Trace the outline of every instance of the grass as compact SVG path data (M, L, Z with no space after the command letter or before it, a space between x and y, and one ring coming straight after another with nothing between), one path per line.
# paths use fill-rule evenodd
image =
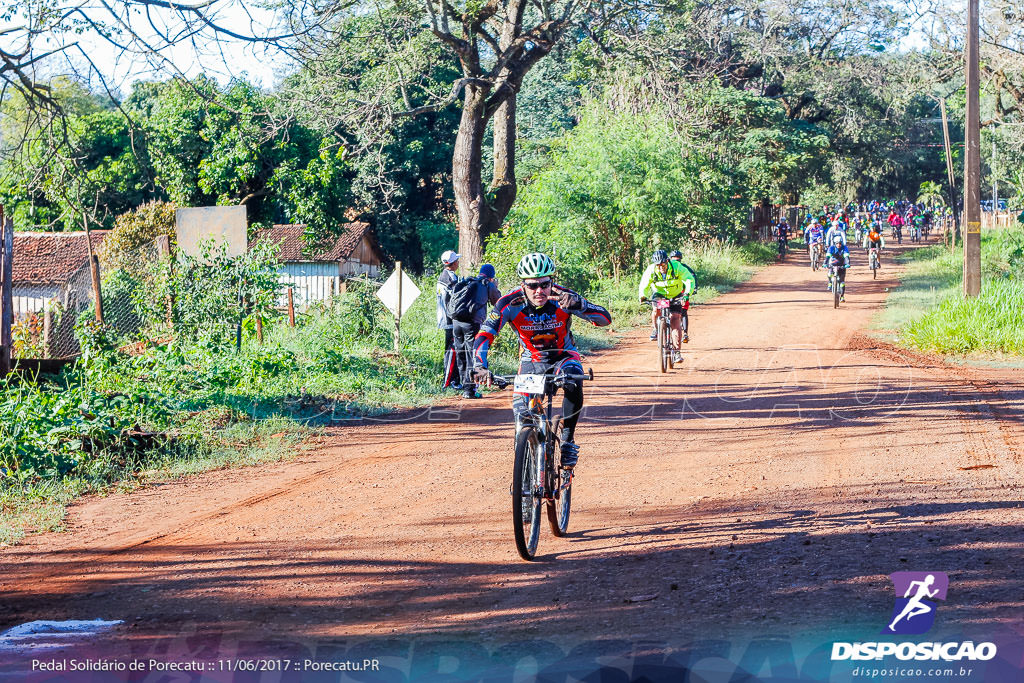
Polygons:
M947 354L1000 354L1024 356L1024 312L1021 307L1024 297L1024 282L1017 280L989 280L983 283L980 296L973 300L967 300L959 296L949 296L922 316L906 325L902 333L908 344L916 348Z
M962 251L951 252L944 245L933 245L907 252L900 261L906 267L899 286L889 293L885 306L873 322L873 327L887 332L890 337L918 320L942 301L958 292L961 285Z
M402 320L402 354L393 353L393 319L376 300L370 287L354 286L345 294L304 314L295 329L278 320L266 325L263 344L247 335L239 352L223 328L191 342L154 345L130 357L111 348L91 349L83 360L59 377L19 380L0 385L0 544L16 543L25 533L61 529L66 504L83 494L129 491L141 485L226 466L266 463L288 457L304 439L338 420L436 402L441 393L443 335L436 326L433 279L419 283L423 293ZM774 249L768 245L711 245L686 251L683 259L697 271L701 286L691 300L700 304L748 279L758 266L774 260ZM585 295L612 311L613 326L601 329L577 322L573 330L583 352L612 347L620 334L645 319L648 309L637 301L637 276L601 283ZM515 372L519 351L515 334L505 329L492 350L493 368L502 374ZM143 440L127 436L137 431L149 434Z
M897 343L919 350L985 359L994 356L1024 357L1024 317L1020 305L1024 298L1024 231L1017 229L984 233L982 241L982 260L983 282L979 297L969 300L962 296L963 248L952 251L939 245L909 252L905 258L906 272L899 288L890 295L885 310L876 318L875 327L890 331Z

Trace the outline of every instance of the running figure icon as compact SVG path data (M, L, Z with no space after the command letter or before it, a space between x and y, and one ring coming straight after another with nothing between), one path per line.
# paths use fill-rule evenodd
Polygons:
M892 613L891 621L883 632L887 634L919 634L927 632L933 626L937 604L934 600L945 600L949 584L948 575L943 572L898 572L891 575L897 598Z
M934 584L935 578L933 574L929 574L923 581L912 581L903 597L908 598L916 585L918 587L915 595L911 598L904 608L888 627L890 631L895 631L895 626L900 620L905 618L908 621L915 616L926 614L932 611L935 608L922 602L924 597L933 598L939 592L938 589L932 590L928 589Z

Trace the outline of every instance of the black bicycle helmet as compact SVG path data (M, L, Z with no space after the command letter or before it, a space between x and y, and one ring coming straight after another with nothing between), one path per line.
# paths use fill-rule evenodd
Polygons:
M673 250L670 254L670 258L675 259L677 258L680 259L682 258L682 252L679 250Z
M651 263L657 265L667 263L668 259L668 255L666 251L661 249L654 251L654 252L651 258Z

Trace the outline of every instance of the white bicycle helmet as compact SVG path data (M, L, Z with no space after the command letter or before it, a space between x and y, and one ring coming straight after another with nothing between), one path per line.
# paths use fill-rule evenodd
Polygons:
M520 260L516 271L518 276L523 279L544 277L553 275L555 271L555 263L550 257L542 253L531 253L526 255Z

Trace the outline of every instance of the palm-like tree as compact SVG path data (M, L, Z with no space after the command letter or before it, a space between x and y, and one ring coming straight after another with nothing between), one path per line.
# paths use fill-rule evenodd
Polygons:
M942 189L939 183L931 181L926 181L921 184L918 197L916 202L930 206L940 206L944 205L944 200L942 194Z

